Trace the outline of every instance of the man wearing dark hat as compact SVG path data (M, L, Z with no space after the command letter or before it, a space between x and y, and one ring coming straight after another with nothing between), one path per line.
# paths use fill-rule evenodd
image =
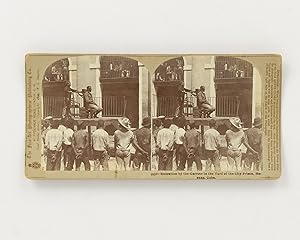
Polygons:
M260 117L256 117L253 123L253 127L245 131L245 143L244 143L247 149L245 163L245 170L251 170L252 166L253 163L254 165L254 170L258 171L263 169L262 168L261 162L262 146L262 131L261 129L262 125L262 121Z
M243 130L242 129L242 124L240 119L236 117L233 117L229 119L229 120L231 124L231 129L227 130L225 136L225 137L227 144L227 158L230 168L230 170L235 170L239 171L243 168L241 168L242 152L242 146L245 141L245 135Z
M88 139L88 133L85 128L84 123L83 121L79 120L77 126L77 131L73 133L72 142L72 147L75 154L75 161L76 171L80 171L80 166L83 161L85 168L86 171L90 171L90 163L88 158L88 154L87 154L89 142Z
M206 117L210 117L211 113L215 111L215 109L207 100L205 92L205 88L204 86L200 86L200 87L201 88L196 90L197 102L197 106L199 109L199 110L203 109L205 111L206 115Z
M133 162L134 166L133 164L135 170L139 170L141 166L142 162L143 164L143 170L150 170L150 164L151 144L151 129L150 131L151 125L151 118L149 117L145 117L142 122L142 127L134 132L134 138L133 145L136 149L135 158Z

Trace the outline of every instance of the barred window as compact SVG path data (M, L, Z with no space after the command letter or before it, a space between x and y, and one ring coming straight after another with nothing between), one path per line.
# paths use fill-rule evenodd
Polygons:
M120 56L102 56L100 59L100 75L101 79L132 78L139 78L138 73L139 75L138 68L138 62L135 60Z
M243 78L252 78L253 76L253 69L252 65L248 62L238 58L221 56L217 56L216 58L215 65L215 78L218 79L222 79Z
M47 81L51 82L62 81L69 81L69 62L67 58L56 61L46 69L44 76L44 80Z
M155 72L155 81L184 81L184 72L183 70L184 62L182 57L178 57L180 58L175 58L167 61L163 63L158 66Z

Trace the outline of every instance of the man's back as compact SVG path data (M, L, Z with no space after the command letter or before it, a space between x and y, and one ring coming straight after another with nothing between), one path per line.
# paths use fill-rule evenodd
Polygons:
M50 129L47 133L45 139L45 145L51 150L55 150L60 151L61 149L62 142L63 138L63 136L62 132L57 129Z
M217 150L220 144L220 136L219 132L215 129L213 128L211 128L206 131L205 132L203 136L204 137L205 149L208 150Z
M187 131L186 132L184 136L184 140L187 147L188 148L193 148L195 149L198 145L199 147L200 141L200 134L197 130L193 128L194 129L191 129Z
M151 151L151 146L150 148L151 140L151 132L150 128L142 127L134 132L138 145L145 151L148 153L152 152Z
M86 147L88 142L88 134L86 130L82 129L80 130L79 130L75 132L74 131L73 137L73 141L74 145L77 149L80 148L82 149Z
M227 130L225 136L226 140L228 144L228 148L231 149L240 149L242 148L242 144L244 140L245 136L244 132L242 130L236 131L237 132L231 130Z
M262 130L254 127L255 128L252 128L248 129L245 133L248 144L256 151L260 153L262 150L261 142L262 138Z
M103 151L107 149L108 148L109 136L107 132L103 129L99 128L101 129L97 129L92 135L92 139L93 149L99 151Z
M160 130L157 135L157 145L163 150L171 150L174 142L174 132L168 128L164 128Z

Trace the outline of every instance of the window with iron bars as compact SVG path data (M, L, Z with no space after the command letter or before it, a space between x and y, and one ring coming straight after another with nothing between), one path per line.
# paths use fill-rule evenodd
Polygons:
M104 56L100 57L100 78L103 79L117 79L124 78L122 79L131 78L137 78L139 77L138 66L138 62L135 60L120 56Z
M238 58L223 56L218 56L216 57L215 66L215 78L216 80L220 79L227 79L246 78L252 78L253 76L253 69L252 65L248 62Z

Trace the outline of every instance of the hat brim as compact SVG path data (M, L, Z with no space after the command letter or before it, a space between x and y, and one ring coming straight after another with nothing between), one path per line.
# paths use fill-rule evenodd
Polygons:
M118 121L120 125L128 130L131 130L131 127L127 127L126 124L125 126L119 118Z
M237 125L230 119L229 118L230 123L236 128L238 129L242 129L242 126L241 125ZM241 122L240 124L242 124Z
M262 126L262 122L260 123L253 123L253 125L254 127L258 127Z

